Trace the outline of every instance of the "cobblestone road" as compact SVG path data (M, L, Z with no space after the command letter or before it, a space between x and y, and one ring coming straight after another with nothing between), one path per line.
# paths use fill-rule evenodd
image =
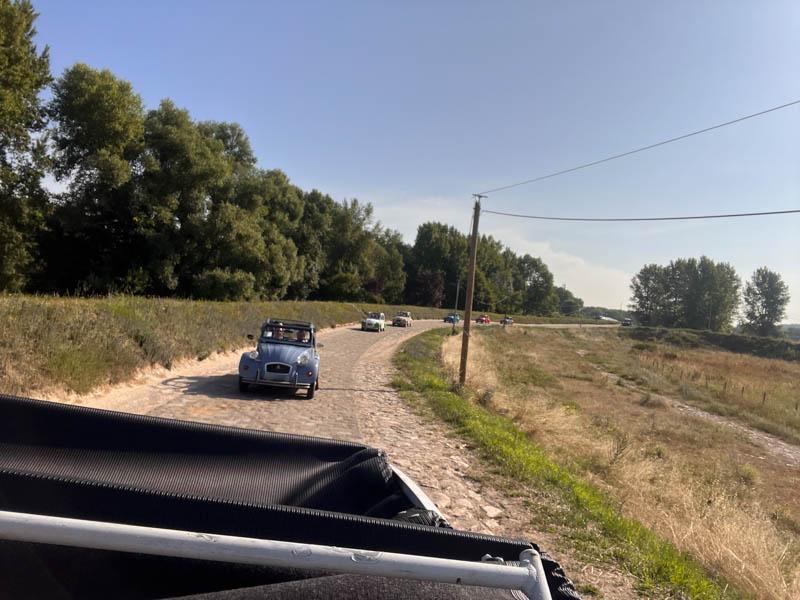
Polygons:
M290 391L273 388L252 388L246 393L239 392L237 370L240 351L215 356L204 361L185 363L171 371L154 373L144 382L123 386L81 398L81 404L114 410L164 417L354 441L365 441L361 433L359 413L356 402L357 395L364 392L361 371L366 370L380 378L383 383L390 366L391 353L381 353L381 360L370 360L375 347L396 347L404 340L423 330L443 325L437 321L417 321L412 328L388 328L382 333L364 332L353 326L321 331L318 335L321 359L320 389L311 400L306 399L302 391L295 394Z

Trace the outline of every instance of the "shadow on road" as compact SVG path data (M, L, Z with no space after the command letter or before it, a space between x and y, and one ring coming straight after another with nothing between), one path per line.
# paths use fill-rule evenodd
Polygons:
M238 375L233 373L224 375L175 377L163 381L163 385L183 395L192 395L231 400L245 400L273 401L304 400L305 390L294 391L289 389L270 387L250 386L247 392L243 393L238 390Z

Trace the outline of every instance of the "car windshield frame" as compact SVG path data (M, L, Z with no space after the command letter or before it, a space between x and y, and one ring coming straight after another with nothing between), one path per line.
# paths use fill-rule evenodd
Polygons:
M261 333L259 339L259 343L276 343L292 345L303 347L310 347L314 346L314 337L312 329L307 327L301 327L294 325L282 325L270 324L262 327ZM297 339L299 333L305 333L305 341ZM280 331L281 337L276 337L276 334Z
M380 320L381 318L381 313L375 312L371 312L369 313L368 313L366 318L369 319L373 319Z

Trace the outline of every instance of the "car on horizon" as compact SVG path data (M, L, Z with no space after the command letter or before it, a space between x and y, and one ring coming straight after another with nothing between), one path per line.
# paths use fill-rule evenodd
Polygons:
M384 313L378 312L369 312L365 318L361 321L361 331L375 331L380 332L385 330L386 325Z
M632 319L628 318L626 318L622 320L622 326L632 326Z
M476 320L476 323L481 324L490 324L491 320L489 316L485 314L482 314L484 315L480 315Z
M412 326L413 321L411 313L407 311L398 311L396 315L392 321L392 326L399 327L408 327Z
M508 325L512 325L514 324L514 320L510 316L506 316L501 320L500 324L505 326Z
M243 393L253 386L290 388L294 391L301 389L306 390L306 398L311 399L319 387L319 377L320 357L317 351L316 334L314 323L271 318L267 318L262 325L255 350L244 353L240 358L238 374L239 390ZM249 334L247 339L254 340L254 336Z
M451 323L456 324L460 322L460 317L458 313L456 312L451 312L444 317L444 322L447 323Z

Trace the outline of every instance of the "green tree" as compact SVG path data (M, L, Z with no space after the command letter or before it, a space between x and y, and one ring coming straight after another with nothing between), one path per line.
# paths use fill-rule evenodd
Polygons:
M197 276L208 270L224 269L230 265L215 264L208 250L209 239L217 239L214 232L209 231L209 216L213 209L212 199L229 183L232 168L225 155L224 142L204 133L191 118L187 110L178 108L169 100L162 100L158 108L148 112L144 123L147 160L141 179L137 219L142 237L146 242L139 253L151 280L151 288L154 293L189 295L202 292L197 288Z
M321 277L320 294L323 299L340 300L360 300L366 297L365 283L374 278L374 265L370 260L372 253L374 241L372 230L373 210L370 204L362 204L354 199L337 204L332 216L330 229L326 233L324 241L327 256L326 265Z
M445 297L445 277L443 272L439 270L429 270L422 267L417 273L415 277L409 284L409 288L407 292L408 302L421 306L441 307Z
M47 162L42 141L37 135L46 125L46 112L38 94L51 82L48 46L39 52L33 41L36 31L33 25L38 15L28 1L0 0L0 289L19 291L26 287L41 263L38 259L38 240L44 228L48 209L48 196L40 185Z
M554 289L558 299L558 312L563 315L576 315L580 313L583 307L583 300L574 296L574 294L565 287L567 286L561 286Z
M778 325L785 315L785 309L790 299L789 291L781 276L765 267L761 267L754 272L751 278L746 284L744 291L744 329L757 335L778 337L781 335Z
M402 301L407 278L405 270L403 257L404 251L402 237L399 232L386 229L377 228L375 232L375 239L374 250L372 259L375 265L374 278L367 285L367 289L373 294L378 297L381 302L398 303Z
M651 264L643 267L632 279L631 285L632 295L631 299L633 311L638 323L645 326L653 326L663 324L667 301L666 292L666 270L661 265Z
M468 247L469 243L468 237L453 227L434 222L427 222L418 227L414 245L411 249L409 260L405 262L410 282L421 273L425 273L425 280L430 282L429 273L441 270L444 283L444 297L442 301L445 306L453 306L455 302L456 287L460 285L460 302L464 302L465 294L465 282L469 251Z
M338 207L333 199L317 190L302 194L303 214L292 234L292 238L297 249L298 255L303 257L303 268L298 272L298 277L288 290L288 294L290 298L301 300L311 297L318 291L322 275L328 260L325 244L330 235L333 216Z
M541 316L548 316L557 310L558 298L554 291L552 274L542 260L526 254L519 261L520 275L524 284L523 310L525 314L531 314Z
M78 62L66 71L53 85L53 98L47 107L56 125L51 132L55 173L58 179L67 183L68 189L58 199L58 205L51 224L52 233L47 248L47 282L57 288L101 292L116 288L123 288L135 281L142 285L142 273L132 260L138 249L137 205L141 199L134 180L145 164L144 145L144 110L141 99L133 90L130 83L117 78L107 70L99 71Z
M741 287L741 282L733 267L727 263L715 263L704 255L697 264L696 289L694 294L695 302L694 317L691 321L689 326L696 329L708 329L714 331L729 331L740 302L739 291Z
M57 125L52 132L56 173L59 179L73 178L72 187L93 189L102 185L112 189L120 187L131 179L134 164L144 148L144 110L141 97L134 92L131 83L114 76L108 69L98 71L82 63L77 63L65 71L53 86L53 98L48 108Z
M631 285L632 294L631 301L635 317L640 324L648 326L682 327L720 331L728 331L739 304L740 279L731 265L724 263L716 263L704 255L700 260L692 258L675 260L665 267L656 264L646 265L633 277Z

